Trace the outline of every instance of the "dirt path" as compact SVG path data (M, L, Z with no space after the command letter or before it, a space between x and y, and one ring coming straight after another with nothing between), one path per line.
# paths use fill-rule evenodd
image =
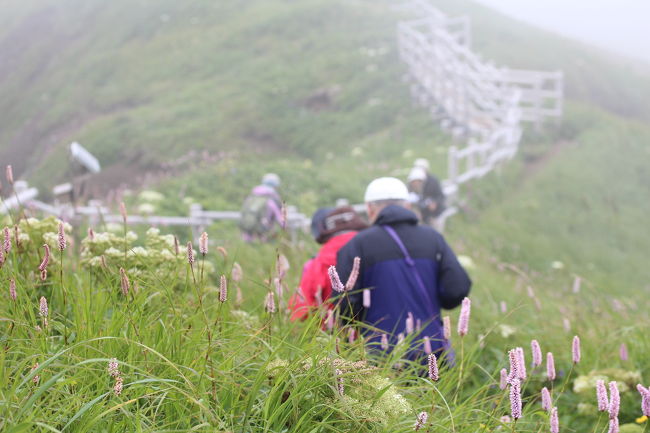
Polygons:
M561 153L569 147L575 144L575 142L563 140L555 143L553 145L549 150L539 157L531 161L526 163L525 168L524 176L520 185L523 185L533 178L542 170Z

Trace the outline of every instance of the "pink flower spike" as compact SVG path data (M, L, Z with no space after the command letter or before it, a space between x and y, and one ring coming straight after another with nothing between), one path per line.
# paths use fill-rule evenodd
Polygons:
M610 396L609 405L608 409L610 418L611 419L617 418L619 413L620 407L620 396L616 381L609 381L609 390Z
M9 228L5 227L3 231L4 233L4 241L3 245L4 253L8 255L11 249L11 233Z
M47 267L49 265L50 257L50 249L48 244L44 244L43 246L44 250L44 256L42 261L40 265L39 266L39 271L43 272Z
M118 376L116 379L114 387L114 392L116 396L119 396L121 393L123 389L123 378Z
M598 406L598 410L603 412L608 410L609 404L606 386L605 385L604 380L597 380L596 385L597 400Z
M290 269L290 265L288 260L285 255L281 254L280 253L277 257L276 264L276 272L277 276L279 279L283 279L286 275L289 269Z
M7 165L6 168L6 178L9 184L13 185L14 181L13 174L12 166L11 165Z
M328 309L326 315L326 327L328 331L332 331L334 327L334 312L332 309Z
M500 304L500 309L501 313L506 314L507 312L507 305L505 301L501 301Z
M619 433L619 421L617 417L613 418L612 417L609 421L609 426L608 433Z
M572 348L572 359L574 364L576 364L580 362L581 355L580 346L580 340L578 336L577 335L573 337Z
M11 299L15 302L17 298L16 286L15 279L11 278L13 279L10 279L9 290Z
M200 237L199 240L199 249L200 253L204 256L208 253L208 234L205 232L203 232Z
M500 372L500 379L499 388L502 390L506 389L508 382L508 371L504 368L502 368Z
M356 330L353 328L349 328L348 333L348 340L349 344L353 344L356 340Z
M628 351L627 347L625 343L621 343L620 347L619 348L619 356L622 362L623 361L627 361L628 359Z
M638 390L642 397L642 402L641 406L643 415L648 416L650 416L650 389L644 387L640 384L637 385L637 390Z
M332 287L333 290L340 293L344 291L344 286L341 282L335 266L330 266L328 270L328 272Z
M424 411L419 414L418 414L414 428L414 431L418 431L427 423L428 417L428 413Z
M120 374L119 370L119 366L116 358L111 358L109 361L107 370L109 375L112 377L118 377Z
M581 277L577 276L574 279L574 281L572 289L573 293L577 294L578 293L580 292L581 284Z
M371 293L369 289L364 289L363 292L363 304L364 308L368 309L371 305Z
M33 373L39 367L39 363L37 362L31 367L30 372L31 373ZM39 383L40 379L40 375L35 375L32 380L35 385Z
M124 224L127 224L127 212L126 207L124 202L121 202L119 206L120 213L123 219Z
M428 372L430 380L434 381L434 382L439 380L439 373L436 355L432 353L431 352L428 356Z
M360 259L359 257L355 257L353 261L353 266L347 281L344 288L347 292L353 289L355 285L358 278L360 267Z
M20 239L20 235L19 237L20 231L18 225L14 225L14 240L16 244L17 248L21 246Z
M424 336L426 337L423 337L423 348L424 352L428 355L431 354L432 350L431 342L428 336Z
M469 326L470 313L471 307L471 302L469 298L465 297L462 302L460 316L459 314L458 333L461 337L467 335Z
M226 302L227 298L227 280L225 276L226 275L221 275L220 279L220 283L219 300L222 303Z
M550 421L550 432L553 433L559 433L559 425L558 412L557 407L553 407L551 410Z
M243 277L243 271L240 265L236 262L234 262L232 266L231 275L232 280L236 282L237 283L241 282L241 281Z
M525 357L523 348L517 346L516 351L518 357L519 377L522 381L526 380L527 374L526 368Z
M519 366L520 359L516 349L513 349L508 352L510 369L509 371L508 380L509 383L516 379L520 379L521 374L520 371L520 364Z
M127 297L130 287L130 283L128 277L124 268L120 267L120 274L121 290L123 295Z
M522 405L520 383L519 379L516 378L511 381L510 386L511 415L513 419L517 419L521 418Z
M412 312L408 312L407 317L405 321L405 331L407 335L410 335L414 330L414 320Z
M276 293L279 299L283 299L284 287L281 279L276 277L273 281L275 287Z
M59 222L58 229L58 242L59 250L62 251L66 249L67 243L65 236L64 225L62 222Z
M43 296L42 295L40 299L39 312L40 316L46 318L48 315L49 309L48 311L48 306L47 299Z
M445 340L450 340L451 336L451 321L450 316L444 316L443 319L443 335Z
M187 244L187 256L188 262L191 266L195 261L193 247L192 243L190 240Z
M532 363L532 367L534 368L541 365L542 363L542 355L541 348L538 341L537 340L533 340L531 341Z
M387 334L383 333L381 336L381 349L384 351L388 350L389 347L388 338Z
M543 387L541 393L541 400L542 410L543 408L547 412L551 410L552 406L552 401L550 393L548 389L549 388Z
M335 371L336 375L337 389L340 397L344 395L344 391L343 376L342 378L343 373L338 367Z
M554 360L553 354L549 351L547 354L547 376L548 380L553 381L555 380L556 376L556 374Z
M265 301L265 309L267 313L271 314L275 313L276 309L275 304L274 294L272 291L268 292Z

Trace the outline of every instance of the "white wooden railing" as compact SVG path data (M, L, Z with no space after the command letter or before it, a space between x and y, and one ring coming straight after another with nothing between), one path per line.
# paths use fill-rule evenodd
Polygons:
M465 145L451 145L448 155L448 177L441 183L450 206L438 219L438 227L443 229L446 219L457 212L455 202L460 186L468 181L482 177L516 154L522 133L522 122L533 122L538 128L546 118L562 116L563 106L563 77L561 72L548 72L499 68L482 60L471 49L471 25L469 17L449 17L437 9L426 0L412 0L400 6L418 17L398 23L397 39L400 58L407 65L413 98L428 108L444 129L450 130L455 137L464 137ZM25 186L2 204L0 212L22 205L68 220L89 219L91 223L106 222L122 222L122 217L101 206L50 205L36 200L38 192ZM239 221L240 213L236 211L208 211L195 204L187 216L128 215L129 224L147 224L156 226L177 225L191 226L196 237L206 227L216 221L225 220ZM294 207L288 206L286 212L286 227L294 238L298 231L306 230L311 220ZM365 212L365 205L354 205L359 211Z
M563 73L512 69L485 62L471 50L471 28L469 17L449 18L426 0L412 0L403 4L401 9L411 12L416 18L399 22L397 30L399 57L407 65L412 97L428 109L437 121L456 138L463 138L465 145L451 145L448 156L448 176L443 182L443 189L452 205L462 184L485 175L502 162L513 157L517 152L522 133L522 122L532 122L539 128L547 118L561 116L563 108ZM455 206L440 218L444 227L444 219L456 212Z
M38 190L34 188L28 188L29 194L18 193L13 197L3 201L0 207L0 215L22 207L29 210L36 210L47 215L52 215L69 222L86 222L95 227L103 223L123 223L123 216L118 213L112 213L110 209L97 202L82 206L74 206L68 203L51 205L37 200ZM192 204L188 216L171 216L128 214L127 221L129 225L170 226L188 226L192 228L193 234L196 240L206 228L216 221L239 221L241 215L239 211L216 211L204 210L200 204ZM295 206L287 206L285 212L286 220L283 226L290 234L292 239L296 239L298 233L307 230L311 222L310 218L299 212Z

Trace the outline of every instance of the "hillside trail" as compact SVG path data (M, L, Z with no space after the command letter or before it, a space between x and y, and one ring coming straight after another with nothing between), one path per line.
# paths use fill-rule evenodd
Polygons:
M523 160L523 166L522 174L517 180L517 184L512 186L508 193L498 202L502 203L506 201L511 200L525 193L525 188L532 180L555 160L569 147L576 143L568 140L559 140L552 145L548 150L538 157L531 160ZM475 197L476 191L471 183L466 186L467 188L463 202L460 206L464 213L473 219L479 217L479 212L475 205L471 204L479 198ZM495 203L494 206L500 206Z
M561 154L570 146L575 144L575 142L566 140L561 140L554 143L549 150L539 157L525 163L525 167L522 179L517 188L519 190L539 173L547 167L549 163L556 159Z

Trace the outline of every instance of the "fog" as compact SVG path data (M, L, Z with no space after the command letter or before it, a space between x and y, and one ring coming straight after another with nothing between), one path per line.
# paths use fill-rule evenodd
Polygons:
M513 17L552 31L596 45L609 50L650 62L650 27L647 22L650 17L650 1L645 0L484 0L477 1Z

